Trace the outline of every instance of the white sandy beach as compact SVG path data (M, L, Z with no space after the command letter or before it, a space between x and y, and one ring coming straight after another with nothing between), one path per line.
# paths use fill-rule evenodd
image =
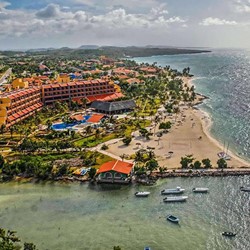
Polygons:
M109 145L109 149L107 151L115 155L120 156L123 154L129 155L133 155L138 149L142 148L153 147L160 166L171 168L179 168L181 167L180 163L181 157L192 154L195 159L200 161L208 157L211 161L213 166L217 167L216 163L218 159L217 153L223 151L223 146L208 133L211 125L211 120L208 114L198 109L183 106L179 108L181 111L176 118L175 116L166 118L165 121L169 120L174 123L169 133L163 135L160 139L154 134L149 141L141 137L138 132L133 133L135 137L129 146L124 146L122 141ZM228 166L233 168L250 167L249 163L238 157L231 152L227 152L232 158L228 161ZM190 78L185 78L184 81L190 86L192 85ZM173 154L171 158L167 158L168 152L173 150ZM153 132L157 133L157 129L152 129Z

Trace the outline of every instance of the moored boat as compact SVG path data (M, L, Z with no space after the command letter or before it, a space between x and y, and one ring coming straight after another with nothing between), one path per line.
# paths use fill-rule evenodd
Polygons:
M175 216L171 215L168 215L167 218L168 221L175 223L179 223L179 218Z
M198 187L197 188L193 188L192 191L195 193L206 193L210 190L208 188Z
M185 200L189 197L187 196L168 196L170 197L166 197L162 200L165 202L182 202L187 201Z
M161 191L162 196L163 195L174 194L181 194L186 190L181 188L181 187L177 187L173 189L165 189Z
M235 237L236 235L236 233L230 232L223 232L222 235L228 237Z
M246 192L250 192L250 187L240 187L240 191Z
M151 192L147 192L143 191L145 192L135 192L135 196L140 197L147 197L150 193Z

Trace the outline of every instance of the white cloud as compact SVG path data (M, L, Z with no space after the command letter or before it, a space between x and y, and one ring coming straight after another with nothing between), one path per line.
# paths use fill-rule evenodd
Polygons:
M83 32L90 29L94 33L98 30L110 30L115 34L120 29L144 29L153 28L157 29L161 27L167 28L171 25L185 23L186 21L180 17L176 16L170 17L166 17L167 12L163 7L163 5L158 8L145 14L129 14L126 10L121 8L109 11L103 14L91 14L81 10L73 11L67 8L62 8L58 5L54 4L49 4L44 8L35 12L24 10L10 10L3 8L0 14L0 23L1 37L12 36L27 36L31 37L34 36L49 37L55 34L65 34L75 32Z
M204 19L198 24L205 26L220 25L237 25L237 22L235 21L231 21L223 19L221 19L217 18L209 17Z
M250 0L236 0L234 4L235 6L235 10L236 12L245 13L250 13Z
M0 11L3 7L4 8L8 6L12 4L10 2L2 1L4 2L0 2Z

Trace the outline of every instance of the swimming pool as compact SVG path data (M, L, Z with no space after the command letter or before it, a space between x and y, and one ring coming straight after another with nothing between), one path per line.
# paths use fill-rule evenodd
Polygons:
M83 120L79 121L76 121L72 123L63 123L65 122L53 124L52 127L53 130L65 130L69 129L70 130L75 130L72 128L76 125L83 124L87 122L87 120L92 116L88 115L87 116L83 116Z

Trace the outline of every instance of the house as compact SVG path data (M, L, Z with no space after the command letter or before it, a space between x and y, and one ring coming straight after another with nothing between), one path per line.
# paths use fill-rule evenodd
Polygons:
M127 162L118 160L112 160L114 161L107 162L102 165L101 166L98 170L97 173L97 182L100 183L114 183L127 184L131 182L134 164L132 163Z

